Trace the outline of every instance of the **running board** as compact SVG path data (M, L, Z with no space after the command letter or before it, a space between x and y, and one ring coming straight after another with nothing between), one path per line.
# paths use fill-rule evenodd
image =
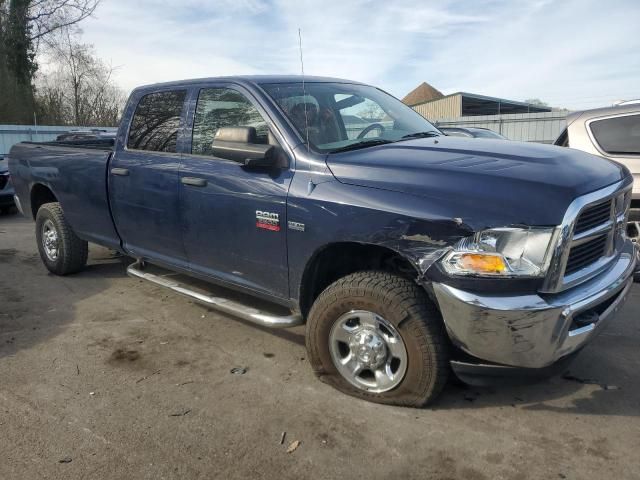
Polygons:
M185 283L181 283L172 280L167 277L144 271L139 262L135 262L127 267L127 274L135 278L146 280L188 297L200 303L224 313L232 315L253 323L266 327L273 328L285 328L297 326L303 324L303 320L300 314L279 315L247 306L236 301L225 298L208 295L191 288Z

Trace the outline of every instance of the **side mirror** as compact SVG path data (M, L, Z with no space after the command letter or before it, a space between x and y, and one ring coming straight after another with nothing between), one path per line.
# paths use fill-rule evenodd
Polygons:
M272 145L262 144L257 144L257 137L255 127L224 127L217 130L212 146L212 152L215 156L237 162L249 168L260 168L276 166L277 162L276 148Z

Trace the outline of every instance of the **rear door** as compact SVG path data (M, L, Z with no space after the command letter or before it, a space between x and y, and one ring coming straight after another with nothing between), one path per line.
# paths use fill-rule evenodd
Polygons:
M201 274L242 286L251 290L284 297L288 297L288 273L286 247L286 198L292 175L292 168L248 169L237 162L217 157L212 153L211 144L218 128L247 126L256 128L258 143L278 144L267 116L260 106L248 93L238 86L222 85L198 89L193 92L195 105L194 114L188 115L193 138L185 140L185 151L181 170L180 199L183 217L183 240L191 269Z
M182 138L185 117L187 89L169 89L143 95L139 100L131 122L124 147L120 143L109 168L109 185L112 210L116 226L126 250L133 255L157 260L165 263L186 266L186 256L181 236L179 202L179 172L181 157L178 146Z

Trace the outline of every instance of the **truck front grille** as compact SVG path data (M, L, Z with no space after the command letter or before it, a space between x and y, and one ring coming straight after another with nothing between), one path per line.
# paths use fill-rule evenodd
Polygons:
M609 235L605 234L573 247L572 247L569 254L565 270L565 275L570 275L592 264L605 256Z
M625 192L617 192L616 194L601 201L597 201L584 207L577 217L575 221L564 271L564 277L565 283L579 282L583 278L587 278L593 275L595 271L607 264L606 259L613 259L618 238L620 233L617 227L623 220L629 207L630 195Z
M556 293L569 289L590 279L604 271L618 258L619 250L626 245L625 228L631 202L631 184L627 179L618 183L584 195L574 200L569 206L562 223L557 230L557 240L544 283L540 291L544 293Z
M574 235L582 233L598 226L610 220L611 218L611 204L612 200L607 200L607 201L593 206L587 207L579 216L574 229Z

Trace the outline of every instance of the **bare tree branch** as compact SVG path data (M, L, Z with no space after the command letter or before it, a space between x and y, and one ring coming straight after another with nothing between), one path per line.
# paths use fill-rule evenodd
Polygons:
M51 118L64 119L64 123L82 126L105 126L116 125L126 99L123 91L112 82L114 67L105 63L96 57L91 45L80 43L76 38L78 34L67 28L58 31L47 39L47 57L51 59L54 71L38 78L38 99L49 112Z
M40 39L58 30L66 28L75 25L91 15L92 15L100 2L100 0L38 0L30 2L28 21L32 27L30 40L36 42Z

